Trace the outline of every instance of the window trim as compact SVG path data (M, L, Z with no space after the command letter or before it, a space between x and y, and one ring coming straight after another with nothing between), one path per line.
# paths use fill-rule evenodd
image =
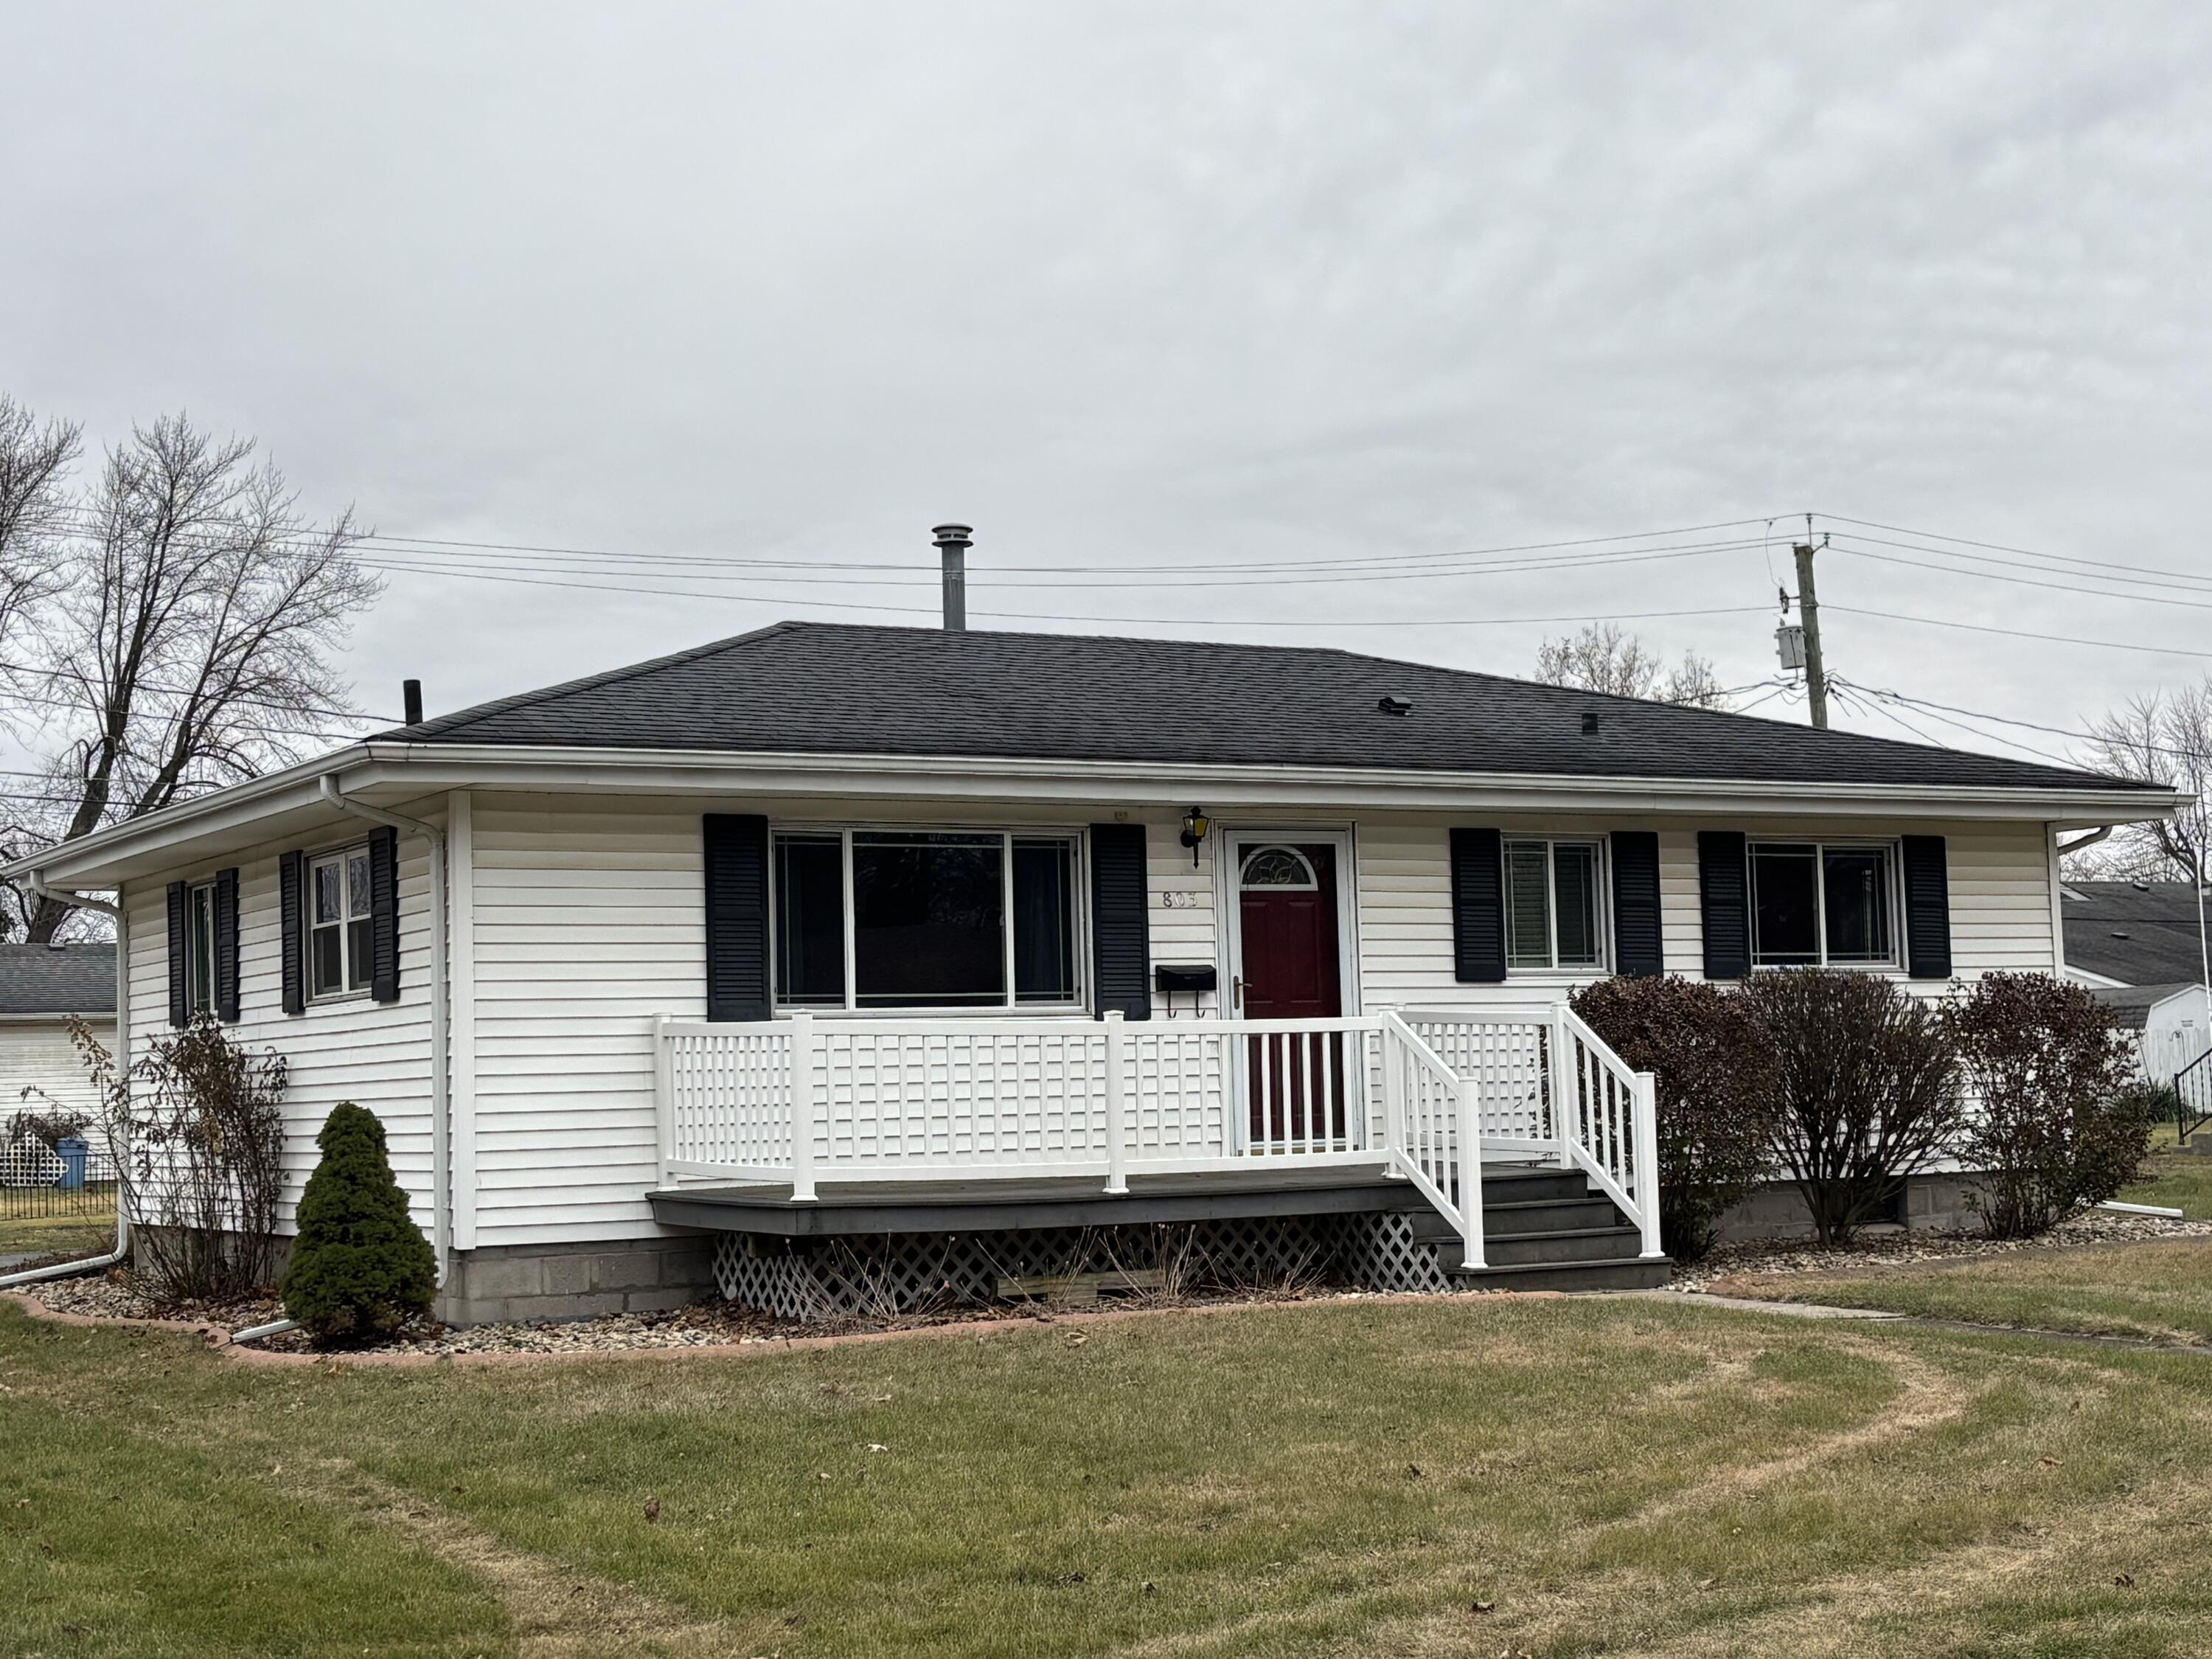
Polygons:
M1895 974L1905 971L1905 916L1901 888L1901 844L1897 838L1838 837L1746 836L1745 875L1748 956L1753 972L1770 972L1807 968L1879 974ZM1879 852L1884 858L1887 872L1886 914L1889 946L1887 957L1879 960L1832 962L1828 950L1826 875L1826 855L1830 852ZM1762 848L1813 848L1815 880L1814 907L1819 959L1812 962L1762 962L1759 940L1758 854Z
M831 1018L974 1017L988 1018L1088 1015L1091 1007L1086 832L1081 826L856 822L770 822L769 826L769 991L771 1018L787 1018L800 1014ZM858 1006L854 845L856 834L995 836L1000 845L1003 932L1001 958L1005 1001L998 1003L919 1004L891 1007ZM836 837L840 844L843 1001L842 1005L783 1001L777 945L781 868L775 848L781 837ZM1070 1000L1018 1002L1012 846L1016 840L1062 841L1070 847L1069 908L1073 988Z
M314 989L315 874L318 866L337 860L341 872L340 890L346 910L338 923L343 961L347 964L351 925L357 921L370 925L369 956L374 958L374 898L372 893L369 910L356 915L350 912L350 888L343 875L347 863L355 854L370 859L369 842L366 838L302 852L301 866L301 976L305 1004L310 1007L371 999L374 990L374 966L373 959L362 963L359 985L319 994Z
M1509 980L1589 980L1607 977L1613 972L1608 838L1601 833L1506 832L1501 832L1499 852L1501 925ZM1589 848L1592 853L1593 923L1597 957L1594 963L1559 963L1555 848L1562 845ZM1544 965L1516 965L1512 960L1512 896L1509 870L1512 848L1538 844L1545 848L1545 884L1547 963Z

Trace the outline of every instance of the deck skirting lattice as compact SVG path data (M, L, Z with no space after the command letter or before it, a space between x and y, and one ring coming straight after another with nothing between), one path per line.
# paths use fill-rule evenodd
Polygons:
M1373 1213L1221 1218L1188 1224L1058 1228L954 1234L885 1234L797 1239L729 1232L719 1239L714 1261L718 1289L731 1301L794 1321L888 1316L992 1300L1002 1278L1049 1279L1110 1271L1158 1273L1164 1293L1331 1283L1383 1291L1444 1291L1454 1287L1433 1243L1416 1237L1413 1218L1401 1211Z

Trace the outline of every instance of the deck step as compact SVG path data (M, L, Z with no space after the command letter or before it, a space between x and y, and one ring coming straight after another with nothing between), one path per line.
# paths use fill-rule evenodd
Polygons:
M1485 1256L1493 1267L1575 1263L1636 1256L1640 1250L1641 1237L1637 1229L1618 1225L1492 1237L1485 1240Z
M1622 1215L1610 1200L1597 1194L1583 1199L1498 1202L1486 1199L1483 1211L1484 1231L1488 1237L1503 1237L1527 1232L1538 1232L1571 1228L1623 1225Z
M1553 1200L1578 1200L1589 1197L1592 1190L1587 1176L1579 1170L1526 1170L1485 1166L1482 1184L1486 1200L1493 1203Z

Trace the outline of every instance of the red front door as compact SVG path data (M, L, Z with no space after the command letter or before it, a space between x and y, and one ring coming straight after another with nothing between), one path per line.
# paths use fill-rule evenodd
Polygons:
M1334 847L1288 842L1238 847L1241 1013L1252 1019L1331 1018L1343 1012ZM1346 1121L1341 1035L1287 1032L1249 1037L1247 1090L1249 1132L1255 1142L1341 1142Z

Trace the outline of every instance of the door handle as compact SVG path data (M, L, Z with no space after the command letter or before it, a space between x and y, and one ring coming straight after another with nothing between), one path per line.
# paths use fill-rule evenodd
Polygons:
M1232 975L1232 1008L1241 1008L1242 1000L1242 975Z

